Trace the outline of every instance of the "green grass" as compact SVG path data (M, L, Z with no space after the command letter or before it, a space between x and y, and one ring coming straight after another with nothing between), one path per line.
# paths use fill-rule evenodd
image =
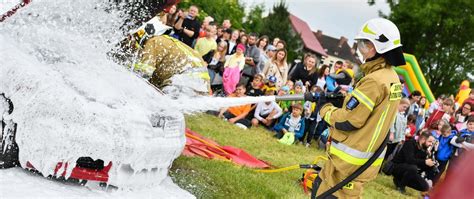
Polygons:
M199 198L309 198L304 192L298 181L305 170L301 169L277 173L258 173L249 168L236 165L232 163L219 160L210 160L197 157L188 157L180 156L174 163L170 173L174 181L181 187L187 190ZM254 128L247 130L243 130L214 116L203 114L186 117L187 127L206 137L214 140L222 146L229 145L243 149L257 158L264 160L279 168L302 163L311 163L316 156L325 154L323 150L319 150L314 144L309 148L299 145L286 146L277 142L272 133L262 128ZM363 198L415 198L421 196L415 190L407 189L410 196L405 196L398 193L394 188L391 177L379 175L376 179L365 186Z

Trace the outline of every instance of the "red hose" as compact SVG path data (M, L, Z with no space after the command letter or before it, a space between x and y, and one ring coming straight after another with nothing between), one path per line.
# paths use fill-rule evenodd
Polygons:
M11 9L5 13L1 15L0 20L0 22L2 22L9 17L16 13L17 10L29 4L33 0L23 0L23 1L19 3Z

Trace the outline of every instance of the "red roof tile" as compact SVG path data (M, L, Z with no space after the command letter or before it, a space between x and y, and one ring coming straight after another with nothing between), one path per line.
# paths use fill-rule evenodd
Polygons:
M300 34L305 47L310 50L315 52L323 56L327 56L327 55L322 46L315 36L314 35L307 23L299 18L291 14L290 14L289 18L292 25L295 31Z

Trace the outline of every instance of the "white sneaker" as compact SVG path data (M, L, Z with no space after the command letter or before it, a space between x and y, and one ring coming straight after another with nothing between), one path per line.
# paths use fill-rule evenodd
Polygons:
M249 129L244 125L240 123L235 123L236 126L245 130Z

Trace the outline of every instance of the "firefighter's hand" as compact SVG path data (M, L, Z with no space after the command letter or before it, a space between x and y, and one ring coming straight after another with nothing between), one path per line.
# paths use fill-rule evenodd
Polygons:
M426 165L430 167L434 166L434 161L431 159L426 159L425 162Z

